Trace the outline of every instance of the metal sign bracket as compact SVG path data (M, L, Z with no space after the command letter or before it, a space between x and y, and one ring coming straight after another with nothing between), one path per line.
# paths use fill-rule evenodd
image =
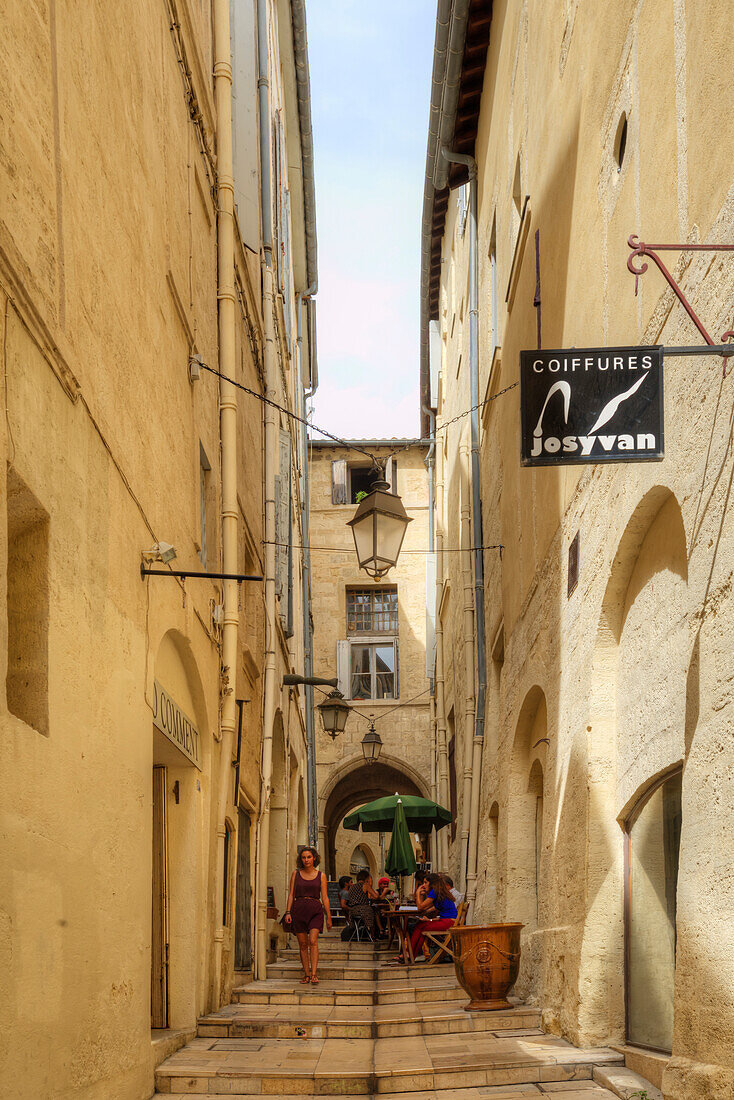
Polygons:
M710 335L680 287L657 253L662 251L685 252L734 252L734 244L655 244L649 245L640 241L634 233L628 239L628 245L632 250L627 262L628 269L635 277L635 296L638 292L639 277L647 271L649 265L644 260L636 267L635 260L640 257L649 257L656 265L696 327L703 337L710 350L704 349L697 351L692 348L683 349L678 354L720 354L723 359L723 374L726 378L728 358L726 341L734 339L734 330L728 330L721 335L721 342L718 346ZM675 349L665 348L665 354L676 354ZM730 354L734 354L733 347Z

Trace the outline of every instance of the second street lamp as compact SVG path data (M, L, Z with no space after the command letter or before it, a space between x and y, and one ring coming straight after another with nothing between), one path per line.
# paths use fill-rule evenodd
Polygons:
M384 471L380 470L378 480L374 480L372 491L361 500L354 516L348 523L352 530L359 564L374 580L378 580L396 565L408 524L413 520L408 517L399 495L389 491L389 485L384 476Z
M361 743L363 755L366 763L376 763L382 749L382 741L373 724L371 721L370 726Z

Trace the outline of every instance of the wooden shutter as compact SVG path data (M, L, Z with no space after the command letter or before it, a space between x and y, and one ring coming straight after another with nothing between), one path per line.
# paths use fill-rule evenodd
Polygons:
M168 954L169 950L168 921L167 816L167 768L156 765L153 769L152 799L153 817L152 842L152 930L151 953L151 1028L168 1028Z
M336 505L347 504L347 463L345 459L341 459L332 461L332 503Z
M397 463L392 456L387 459L385 469L385 477L390 487L390 491L395 495L397 492Z
M337 641L337 667L338 689L347 699L351 698L350 673L350 644L348 640Z
M251 853L250 816L240 808L238 826L238 847L236 893L235 934L235 970L248 970L252 962L251 952L251 886L250 857Z
M281 600L281 618L285 626L287 619L289 544L291 534L289 521L291 485L291 440L290 433L281 429L280 433L278 474L276 478L275 499L276 539L276 594Z

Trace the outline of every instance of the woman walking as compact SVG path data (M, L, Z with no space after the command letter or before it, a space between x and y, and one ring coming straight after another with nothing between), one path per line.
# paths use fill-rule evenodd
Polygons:
M414 930L411 939L412 954L417 961L424 944L424 933L444 930L452 926L457 917L457 908L448 886L442 875L438 874L431 874L428 879L429 889L422 900L418 901L417 906L419 915L430 910L435 910L438 915L437 919L420 920Z
M304 975L300 984L319 984L317 973L319 957L318 937L323 928L325 911L327 929L331 930L332 924L326 876L317 869L320 859L317 849L305 846L298 855L296 869L292 874L284 922L297 936Z

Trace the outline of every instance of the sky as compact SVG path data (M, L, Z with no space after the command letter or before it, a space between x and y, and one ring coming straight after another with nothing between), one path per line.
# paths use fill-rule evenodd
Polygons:
M317 319L319 386L314 399L314 422L345 438L412 437L419 433L419 334L420 234L435 23L435 0L307 0L308 39L314 139L319 281Z

